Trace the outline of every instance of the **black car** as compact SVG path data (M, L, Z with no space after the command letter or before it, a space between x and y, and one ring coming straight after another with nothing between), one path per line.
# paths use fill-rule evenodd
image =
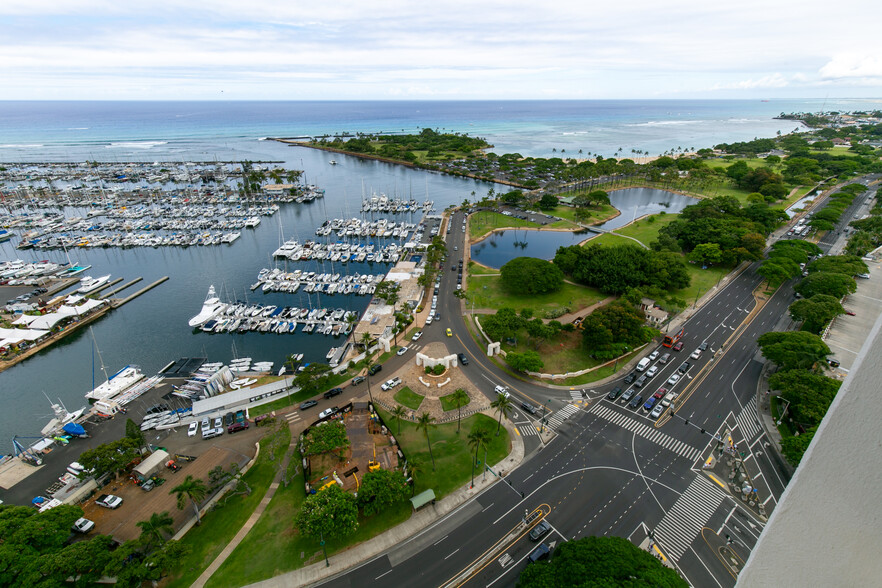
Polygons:
M315 406L319 403L315 400L308 400L300 404L300 410L305 410Z
M636 378L636 372L631 372L626 376L624 380L625 384L631 384Z
M468 357L463 353L459 353L458 356L459 361L461 365L468 365Z
M372 366L371 367L368 371L369 375L374 375L382 370L382 366L381 364L377 364Z
M522 402L520 405L521 409L535 416L536 415L538 414L538 409L532 405L526 402Z
M708 346L708 344L705 340L705 342L703 342L699 345L698 349L702 351L706 350Z
M528 557L529 562L532 563L549 557L551 551L549 547L544 543L536 548Z
M234 413L230 412L229 412L224 415L224 425L228 427L234 423L235 417Z
M352 379L351 385L355 386L365 381L365 376L357 376Z
M327 399L331 398L335 396L343 393L343 392L342 388L334 388L325 392L323 396Z
M628 405L630 408L635 409L642 404L643 400L642 396L638 394L637 393L631 400Z
M622 392L622 388L621 387L617 387L613 389L608 393L607 398L611 400L615 400L621 393Z
M688 372L691 367L691 363L687 361L685 361L678 369L679 372L684 373Z
M540 539L551 530L551 525L547 521L543 520L530 531L529 535L530 541L537 541Z

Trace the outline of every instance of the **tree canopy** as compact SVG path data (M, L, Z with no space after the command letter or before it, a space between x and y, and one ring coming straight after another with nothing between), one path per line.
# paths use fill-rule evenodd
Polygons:
M543 294L558 291L563 286L564 276L560 268L545 260L529 257L516 257L502 266L500 270L500 280L503 287L507 292L523 295Z
M802 369L793 369L775 373L769 379L769 383L772 389L780 391L782 397L790 402L788 413L796 423L805 428L815 427L820 424L841 385L840 381Z
M402 472L398 471L380 470L369 472L364 475L359 486L357 502L362 508L365 515L369 516L377 513L389 506L407 498L408 485Z
M821 294L816 294L810 298L798 300L791 304L789 309L792 320L803 322L802 329L809 332L817 334L835 317L845 312L839 300L832 296Z
M840 273L822 272L816 272L810 274L794 287L794 291L809 299L818 294L825 294L840 299L847 294L855 292L857 288L854 278L850 275Z
M335 484L326 489L307 497L295 519L296 524L302 534L317 539L323 536L327 539L344 537L354 532L358 527L358 509L355 496L344 491Z
M810 274L818 272L837 273L848 275L854 275L867 272L868 270L867 264L857 256L853 255L830 255L813 260L806 268Z
M121 469L138 457L140 444L137 440L127 437L103 444L82 453L78 461L92 476L99 477L107 473L113 473Z
M562 543L556 548L550 561L531 564L522 571L517 584L518 588L548 588L562 586L577 586L581 588L607 588L615 586L667 588L684 588L689 585L682 580L676 571L663 565L647 552L640 549L626 539L619 537L588 537Z
M544 367L544 363L538 353L534 351L527 351L522 353L512 352L508 352L505 358L506 363L514 369L523 372L536 372L540 370Z
M584 247L577 246L561 247L557 250L553 263L576 281L594 287L607 294L621 294L629 289L650 285L666 290L685 288L691 283L689 273L681 256L670 251L656 251L643 249L637 245L627 244L612 246L604 246L590 244Z
M820 362L824 362L831 351L819 336L804 331L788 332L771 331L762 335L756 340L763 356L785 370L800 368L809 369Z
M625 301L620 300L598 308L583 320L583 343L591 355L598 359L611 359L619 356L650 340L653 335L654 331L644 325L645 317L643 311Z

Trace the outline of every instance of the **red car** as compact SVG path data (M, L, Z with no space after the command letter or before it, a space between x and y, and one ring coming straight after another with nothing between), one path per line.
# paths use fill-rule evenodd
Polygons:
M232 434L232 433L248 429L249 425L247 421L243 422L236 422L228 426L228 433Z
M672 348L674 352L675 351L678 352L682 350L684 346L684 342L683 341L679 341L674 344Z

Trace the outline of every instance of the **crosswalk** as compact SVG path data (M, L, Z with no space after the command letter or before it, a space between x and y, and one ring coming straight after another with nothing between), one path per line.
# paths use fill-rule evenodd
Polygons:
M677 561L689 547L693 540L700 532L723 501L725 496L720 490L715 487L701 475L696 475L694 480L666 514L655 528L655 538L661 545L667 555Z
M699 458L700 451L663 433L654 427L641 423L627 415L606 407L603 403L598 403L589 411L592 413L630 431L634 432L644 438L686 458L693 461Z
M559 410L553 413L548 417L547 426L553 429L556 429L563 425L564 422L574 414L580 410L576 405L571 404L567 404Z
M570 392L572 400L581 400L583 397L581 391L573 391L571 390Z
M525 437L538 435L538 429L531 423L526 423L528 424L518 425L517 428L521 435Z
M283 416L288 422L292 424L300 420L301 420L301 413L298 411L288 413Z
M759 420L755 395L735 418L735 419L742 434L747 441L753 440L762 430Z

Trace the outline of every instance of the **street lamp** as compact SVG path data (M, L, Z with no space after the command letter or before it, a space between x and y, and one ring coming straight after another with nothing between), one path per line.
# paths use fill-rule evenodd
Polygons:
M546 411L548 403L550 403L551 399L548 399L543 405L543 415L541 420L540 435L541 436L544 432L544 430L546 422Z
M320 535L321 539L320 544L322 548L326 563L326 567L329 567L329 563L327 555L325 546L325 542L323 538L323 531L320 531Z
M776 421L777 425L781 425L783 419L789 406L790 402L788 400L784 399L782 400L787 403L784 408L784 409L779 416L779 419Z

